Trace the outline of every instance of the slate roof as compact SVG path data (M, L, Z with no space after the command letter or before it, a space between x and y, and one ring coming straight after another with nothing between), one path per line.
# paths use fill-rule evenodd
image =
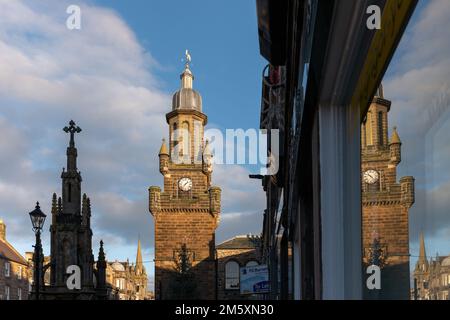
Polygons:
M14 249L14 247L5 240L0 239L0 259L4 259L10 261L16 262L21 264L26 265L28 264L24 257L18 252Z
M260 237L256 236L246 235L238 235L240 236L236 236L231 239L225 241L216 246L216 249L253 249L259 247L261 242Z

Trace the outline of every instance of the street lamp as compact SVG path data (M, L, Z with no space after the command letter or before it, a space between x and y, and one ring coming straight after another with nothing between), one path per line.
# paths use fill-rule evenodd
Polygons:
M40 276L40 272L42 269L42 246L40 236L41 231L45 221L46 216L41 210L38 201L34 210L29 213L32 224L36 237L36 242L34 248L34 281L36 293L36 300L39 300Z

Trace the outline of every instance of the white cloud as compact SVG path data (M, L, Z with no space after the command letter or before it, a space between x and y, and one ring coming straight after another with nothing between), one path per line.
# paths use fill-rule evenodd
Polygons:
M441 94L450 95L450 43L448 39L448 30L450 30L450 7L447 0L435 0L427 2L423 10L415 13L415 22L408 27L406 36L402 40L398 52L384 80L385 96L393 102L390 114L390 127L398 126L402 143L402 162L399 168L399 175L413 175L416 179L416 202L410 212L410 238L414 249L417 245L419 231L424 231L426 237L431 238L440 236L441 241L450 241L450 235L442 231L450 226L450 217L447 209L450 205L448 194L449 192L450 175L448 138L450 134L449 99L438 100ZM443 104L436 108L436 104Z
M157 87L157 81L150 70L156 65L151 55L142 48L133 32L117 14L110 10L82 3L82 30L69 31L65 25L67 1L58 3L45 1L38 4L25 1L0 1L0 121L1 136L0 143L0 182L1 214L14 232L8 233L11 240L20 242L20 237L30 234L26 213L32 209L36 200L40 200L44 210L48 213L52 192L60 193L60 172L65 163L65 150L68 138L61 129L72 117L84 130L76 139L79 154L78 165L84 179L82 188L92 199L94 231L109 236L110 241L115 237L135 244L136 234L146 232L143 242L150 246L151 219L146 206L146 188L157 175L155 158L159 144L159 137L164 134L164 115L171 98Z
M95 243L103 237L109 258L122 257L127 253L132 258L139 233L148 254L153 241L153 221L148 209L148 185L161 185L162 179L158 169L157 155L162 137L167 136L168 131L164 114L169 111L170 95L163 91L152 71L158 64L140 44L133 32L115 11L79 2L82 12L82 30L68 30L65 25L67 1L18 1L0 0L0 159L0 215L10 227L8 237L22 252L31 249L32 237L27 212L34 208L35 201L40 200L42 208L49 215L52 192L60 193L60 174L66 160L64 156L69 137L61 130L71 118L84 130L75 138L78 151L78 165L83 177L82 191L90 196L93 210L92 221ZM218 232L218 239L241 233L254 232L262 227L254 222L262 217L263 197L260 181L249 181L247 170L238 166L216 166L214 174L214 183L222 187L223 214L225 218ZM252 212L252 214L229 220L226 212L241 212ZM48 246L48 234L42 241ZM174 75L174 83L178 83L178 75Z

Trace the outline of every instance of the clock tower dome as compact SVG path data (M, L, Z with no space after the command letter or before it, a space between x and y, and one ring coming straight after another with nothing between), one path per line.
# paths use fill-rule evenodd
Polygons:
M181 88L174 93L172 101L172 110L165 115L169 128L169 139L168 144L163 140L159 153L159 168L164 180L163 190L158 186L149 187L149 209L154 218L155 234L155 299L215 299L215 231L219 222L221 189L211 185L212 167L212 157L207 141L204 141L204 128L207 122L207 117L202 111L202 99L199 93L193 89L194 76L190 68L190 55L186 50L186 64L181 76Z

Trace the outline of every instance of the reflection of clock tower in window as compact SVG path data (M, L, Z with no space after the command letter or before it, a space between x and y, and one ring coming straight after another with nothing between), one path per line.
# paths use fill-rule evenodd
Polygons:
M361 128L361 159L363 231L364 266L375 264L381 266L381 290L368 290L365 285L365 298L398 299L409 299L410 280L409 275L409 224L408 212L414 201L414 177L402 177L397 183L397 167L401 160L401 142L395 126L389 140L388 131L388 113L392 103L384 98L381 85L370 106L364 123ZM363 273L365 280L370 275Z
M192 88L194 78L189 65L190 57L187 52L185 69L181 75L181 88L173 95L172 106L172 111L166 114L170 139L168 149L164 139L159 154L159 163L160 171L164 178L164 189L154 186L149 188L149 209L154 218L155 232L155 293L156 299L174 299L185 296L181 288L189 288L189 298L202 299L215 299L215 231L219 222L221 189L211 185L211 178L212 170L210 149L203 139L204 127L207 121L207 117L202 111L202 100L200 94ZM178 266L182 245L186 246L189 262L193 266L190 270L190 275L185 277L190 283L184 285L180 283L180 264Z

